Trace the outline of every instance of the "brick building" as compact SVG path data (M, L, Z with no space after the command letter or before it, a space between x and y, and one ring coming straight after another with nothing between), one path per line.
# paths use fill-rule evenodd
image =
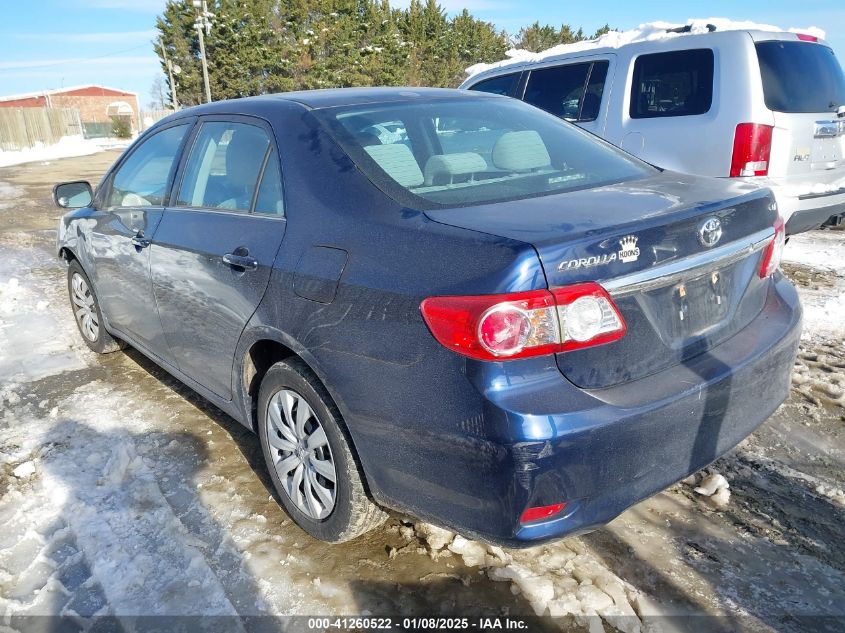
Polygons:
M139 102L136 93L95 85L86 85L4 97L0 97L0 107L11 108L33 107L38 108L72 108L79 111L82 124L86 131L110 128L113 116L128 118L133 132L141 131Z

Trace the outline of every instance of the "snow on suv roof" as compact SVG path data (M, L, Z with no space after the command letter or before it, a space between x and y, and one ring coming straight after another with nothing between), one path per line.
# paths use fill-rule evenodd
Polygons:
M636 28L626 31L611 31L596 39L567 44L562 44L537 53L520 49L512 49L506 52L508 59L492 63L481 63L468 67L466 71L468 78L493 69L543 60L552 57L584 51L600 49L613 49L634 43L660 40L712 32L715 26L715 32L736 31L753 31L775 33L800 33L824 39L825 32L817 27L783 29L772 25L755 23L748 21L733 21L723 18L694 19L688 19L685 24L660 21L641 24ZM690 28L681 32L686 27Z

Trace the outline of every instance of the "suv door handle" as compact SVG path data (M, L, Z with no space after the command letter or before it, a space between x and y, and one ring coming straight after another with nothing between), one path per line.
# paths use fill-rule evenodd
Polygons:
M237 255L233 253L228 253L222 256L222 261L227 265L245 270L256 270L258 267L258 261L253 258L246 255Z
M151 240L144 237L143 232L139 231L131 239L131 244L137 248L142 249L147 247L151 245Z

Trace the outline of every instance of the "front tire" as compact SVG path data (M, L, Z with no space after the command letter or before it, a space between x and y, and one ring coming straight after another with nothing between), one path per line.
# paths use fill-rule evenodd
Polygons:
M101 310L91 282L77 261L71 260L68 267L68 289L71 305L76 323L85 343L92 351L102 354L113 352L123 348L125 344L111 336L105 329Z
M339 411L314 373L298 358L277 363L270 368L262 381L258 401L258 429L263 453L272 481L286 511L301 528L319 540L336 543L350 540L379 526L387 517L386 513L371 501L366 494L362 477L350 448L350 442Z

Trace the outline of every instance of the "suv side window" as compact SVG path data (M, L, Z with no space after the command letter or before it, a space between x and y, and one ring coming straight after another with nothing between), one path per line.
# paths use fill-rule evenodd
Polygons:
M609 65L608 61L600 61L543 68L531 71L523 100L561 118L575 122L583 122L595 120L598 115L605 81Z
M712 101L714 70L714 55L712 49L691 49L691 50L642 55L635 60L631 95L630 118L649 118L683 116L704 114L709 111Z
M163 206L171 175L182 141L194 122L187 122L164 129L152 135L138 146L118 169L113 178L108 200L108 207Z
M202 123L193 143L177 198L178 206L250 211L262 171L272 147L268 134L262 127L234 121L214 121Z
M519 72L499 76L486 80L480 82L470 87L469 90L480 91L495 94L510 96L514 93L520 74Z

